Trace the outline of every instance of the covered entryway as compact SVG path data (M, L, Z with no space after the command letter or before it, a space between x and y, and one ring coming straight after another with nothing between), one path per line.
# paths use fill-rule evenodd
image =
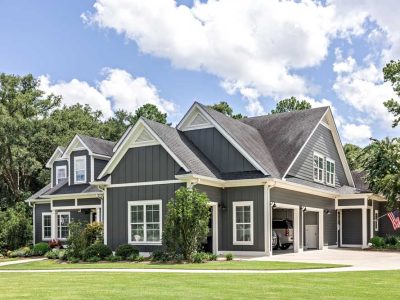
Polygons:
M210 210L209 231L206 242L203 245L203 249L206 253L207 252L215 254L218 254L218 203L216 202L209 202Z
M271 239L273 242L273 255L294 252L298 252L300 243L299 239L300 225L299 210L299 206L279 203L273 203L272 208L272 235ZM274 246L274 240L276 240L276 244Z

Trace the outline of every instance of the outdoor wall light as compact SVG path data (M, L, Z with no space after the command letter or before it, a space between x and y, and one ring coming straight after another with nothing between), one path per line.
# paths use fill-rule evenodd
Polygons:
M301 209L304 213L305 212L307 211L307 207L306 206L302 206Z
M331 211L327 209L325 209L324 212L326 215L330 215L331 213Z
M219 202L218 205L219 208L223 210L226 210L226 207L223 202Z

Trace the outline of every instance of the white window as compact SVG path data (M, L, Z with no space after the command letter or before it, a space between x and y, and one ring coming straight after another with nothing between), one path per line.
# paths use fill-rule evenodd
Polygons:
M329 185L335 185L335 163L332 159L326 158L326 183Z
M85 183L86 181L86 156L77 156L79 157L74 157L74 182L77 183Z
M51 239L52 235L51 226L51 213L42 213L42 240L47 240Z
M233 202L233 245L253 245L253 201L245 201L243 202Z
M375 231L379 231L379 212L380 211L376 210L374 212L374 229Z
M320 182L323 183L324 181L324 157L321 155L317 153L314 153L313 160L313 173L314 181Z
M148 243L153 244L161 244L162 224L162 200L149 200L147 201L128 201L128 239L129 243L140 244Z
M59 184L60 181L67 178L67 170L66 166L56 166L56 185Z
M67 239L69 236L69 229L70 217L70 213L68 212L61 212L59 214L58 212L57 229L58 236L57 234L58 239Z

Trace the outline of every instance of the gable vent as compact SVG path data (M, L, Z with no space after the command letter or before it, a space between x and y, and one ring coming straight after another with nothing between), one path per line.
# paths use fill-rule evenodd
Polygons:
M209 123L201 114L197 114L190 124L190 126L195 126L209 124Z
M146 130L144 129L137 139L136 138L136 142L142 143L147 142L155 141L155 140L151 134Z

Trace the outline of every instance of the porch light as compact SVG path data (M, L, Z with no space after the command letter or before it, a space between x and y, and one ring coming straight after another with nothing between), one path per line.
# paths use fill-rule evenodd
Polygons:
M307 207L305 206L301 206L301 210L304 212L308 211L307 210Z
M271 206L273 210L274 209L276 208L276 203L275 202L271 202Z
M326 215L330 215L331 213L331 211L327 209L325 209L324 212Z
M223 210L226 210L226 207L223 202L219 202L218 205L219 208Z

